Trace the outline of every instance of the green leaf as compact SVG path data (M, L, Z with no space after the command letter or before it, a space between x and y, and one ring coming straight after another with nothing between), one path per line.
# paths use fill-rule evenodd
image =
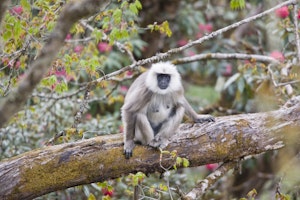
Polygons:
M169 37L171 37L172 33L171 28L170 30L168 21L164 21L161 26L160 32L161 31L163 33L164 33Z
M122 9L126 9L128 7L128 3L129 2L125 1L121 4L121 7Z
M189 167L190 164L188 159L184 158L183 159L183 167Z
M28 0L21 0L21 2L20 3L24 10L29 11L31 11L31 6Z
M168 191L168 189L167 185L161 184L159 184L159 189L163 191Z
M99 30L95 28L93 32L92 31L92 36L95 38L96 42L97 43L102 40L103 35L102 31Z
M120 29L120 34L122 39L130 37L129 36L129 34L127 30L125 29L121 30Z
M140 1L138 0L136 0L134 4L135 4L135 5L140 11L142 9L142 5Z
M49 85L52 85L56 83L57 81L57 79L55 75L51 75L48 80Z
M22 30L22 27L20 21L17 20L14 25L14 37L16 41L18 40Z
M245 0L231 0L230 3L230 5L231 9L235 10L236 9L244 9L245 7Z
M183 160L181 157L177 157L176 160L176 165L179 166L182 164Z
M88 197L88 200L96 200L96 198L91 192Z
M67 84L63 81L62 82L57 85L56 84L55 91L59 93L60 93L64 92L68 90L68 88Z
M120 24L120 23L122 19L122 11L120 9L116 9L116 11L115 9L112 16L115 23L116 24Z
M130 4L129 7L130 11L134 13L136 16L138 14L139 10L143 9L142 8L142 5L139 0L134 1L136 2Z
M4 41L8 41L12 36L12 32L9 30L7 30L3 32L3 37Z
M103 30L108 29L110 24L110 17L107 16L103 18L102 23L103 23L102 26Z

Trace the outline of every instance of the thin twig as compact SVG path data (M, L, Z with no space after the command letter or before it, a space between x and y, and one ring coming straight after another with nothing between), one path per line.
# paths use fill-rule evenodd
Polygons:
M299 35L298 20L298 5L295 3L293 6L293 17L295 29L294 29L296 41L297 53L298 62L300 62L300 40Z
M225 162L227 163L223 163L220 167L210 174L203 180L197 184L193 190L192 190L186 195L182 198L184 200L197 199L204 195L207 190L215 184L218 180L225 175L228 171L236 166L236 162Z
M47 95L42 93L33 93L32 96L36 96L36 97L48 99L59 100L68 98L72 98L71 97L76 95L85 90L90 86L87 85L85 86L84 86L73 92L60 96L58 96L50 94Z

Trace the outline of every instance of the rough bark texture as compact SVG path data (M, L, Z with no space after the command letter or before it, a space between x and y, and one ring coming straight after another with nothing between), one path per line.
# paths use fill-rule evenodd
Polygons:
M160 153L156 150L143 146L137 146L134 150L132 158L128 160L124 159L122 139L122 133L113 135L98 137L73 143L47 147L25 153L16 157L4 160L0 164L0 199L31 199L53 191L59 190L78 185L101 181L122 176L139 171L146 173L151 173L155 171L163 171L160 166ZM179 133L172 138L172 141L166 149L170 151L177 150L178 156L187 158L190 162L190 166L198 166L209 163L237 160L248 155L252 155L284 147L284 145L290 144L288 139L293 138L292 143L298 142L300 126L300 109L298 105L292 107L265 113L248 114L222 117L216 118L216 123L196 124L182 124ZM164 166L173 166L175 160L164 158L162 164Z

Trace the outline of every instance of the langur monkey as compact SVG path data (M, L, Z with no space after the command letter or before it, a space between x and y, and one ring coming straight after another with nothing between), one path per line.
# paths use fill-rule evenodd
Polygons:
M128 159L132 156L132 152L135 146L135 143L137 143L163 149L167 146L169 137L174 134L175 134L185 114L197 123L209 122L213 122L214 118L209 115L198 115L192 108L184 96L184 90L181 82L181 78L175 66L169 62L161 62L152 65L150 69L142 74L133 82L128 91L125 98L124 104L121 109L121 112L124 129L124 153L126 158Z

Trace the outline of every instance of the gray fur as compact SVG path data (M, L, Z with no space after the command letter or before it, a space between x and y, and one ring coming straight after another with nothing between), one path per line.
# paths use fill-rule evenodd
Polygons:
M192 108L184 96L184 91L181 82L180 76L175 67L175 66L170 63L159 63L153 65L150 70L147 71L140 75L133 83L129 89L125 98L124 104L121 109L122 119L124 127L124 149L125 157L128 158L132 156L132 151L135 147L135 143L140 143L143 145L149 145L153 147L162 148L167 146L169 137L174 134L175 134L180 124L185 112L194 122L201 123L207 121L214 121L213 117L209 115L198 115ZM161 72L160 71L171 75L171 81L169 87L161 91L157 86L157 81L156 74Z

